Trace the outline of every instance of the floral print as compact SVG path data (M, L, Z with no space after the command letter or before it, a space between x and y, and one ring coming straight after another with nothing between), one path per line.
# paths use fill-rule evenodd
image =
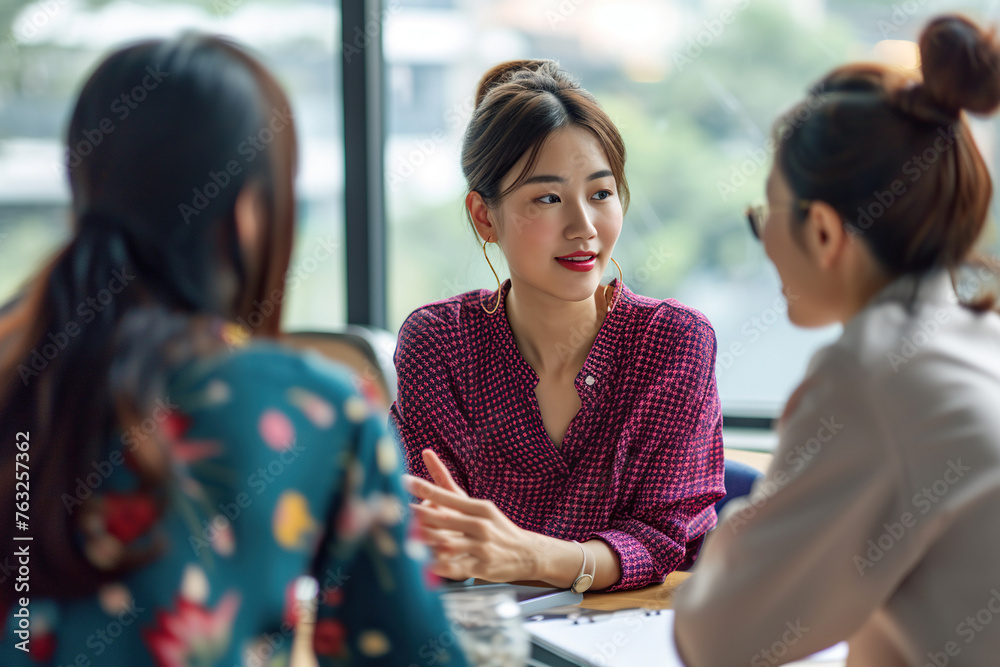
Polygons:
M149 530L156 518L156 510L151 500L143 494L128 494L108 492L103 497L103 513L106 532L125 543L131 542Z
M240 604L240 595L231 591L225 595L215 609L209 609L179 596L175 612L158 611L156 625L144 632L145 639L157 667L185 667L189 665L213 665L225 652L231 638L233 622Z
M290 664L291 648L304 598L317 606L312 643L320 665L423 665L427 648L449 632L439 601L424 585L423 552L411 538L402 499L400 455L386 431L386 415L357 393L354 379L344 370L312 355L302 355L271 343L255 343L186 365L169 378L169 403L177 407L156 420L156 436L171 452L173 476L166 497L152 498L135 473L135 454L123 436L109 441L107 461L121 461L86 501L66 506L80 512L79 544L95 566L116 568L127 545L162 546L156 558L85 600L32 599L32 634L29 654L15 649L11 637L17 620L6 614L0 664L9 667L80 664L138 667L275 666ZM465 667L465 657L455 648L446 656L449 667Z
M273 531L276 542L286 549L293 550L305 549L312 541L313 536L317 533L319 526L310 514L307 499L300 493L290 490L282 494L275 509L273 521Z

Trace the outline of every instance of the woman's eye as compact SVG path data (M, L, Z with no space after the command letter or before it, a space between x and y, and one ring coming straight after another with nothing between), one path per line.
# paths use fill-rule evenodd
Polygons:
M553 194L548 194L550 195L545 195L539 198L538 201L544 204L551 204L556 203L560 201L558 196Z
M613 193L609 190L602 190L598 192L592 197L599 200L603 200L609 198Z

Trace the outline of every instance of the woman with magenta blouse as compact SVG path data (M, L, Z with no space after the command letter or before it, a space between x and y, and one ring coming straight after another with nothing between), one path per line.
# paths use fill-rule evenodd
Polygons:
M476 290L424 306L411 314L401 327L397 351L398 397L390 412L390 424L406 452L409 491L424 502L412 505L421 536L433 551L432 571L450 579L479 578L496 582L535 580L576 591L633 589L662 581L669 572L691 566L705 535L717 522L713 504L724 495L721 413L714 374L716 339L704 315L674 300L659 300L632 293L619 278L604 286L599 283L619 235L628 198L622 137L593 97L550 61L515 61L496 66L479 82L477 105L463 143L462 162L469 189L465 207L482 244L499 244L512 274L496 291Z

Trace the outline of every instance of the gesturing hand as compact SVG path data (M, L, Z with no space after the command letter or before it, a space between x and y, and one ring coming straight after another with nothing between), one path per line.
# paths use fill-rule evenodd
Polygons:
M534 579L537 570L538 542L545 537L517 527L489 500L472 499L457 485L444 465L431 449L424 449L423 458L434 484L410 475L404 475L404 484L409 492L423 501L419 504L410 504L417 520L419 534L435 555L430 570L439 576L460 580L473 577L495 582L503 582Z

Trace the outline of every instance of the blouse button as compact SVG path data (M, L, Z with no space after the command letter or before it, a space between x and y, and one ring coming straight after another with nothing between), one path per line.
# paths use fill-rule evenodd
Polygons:
M595 379L592 375L588 375L585 379L585 383L589 386L590 386L594 385L595 381Z

